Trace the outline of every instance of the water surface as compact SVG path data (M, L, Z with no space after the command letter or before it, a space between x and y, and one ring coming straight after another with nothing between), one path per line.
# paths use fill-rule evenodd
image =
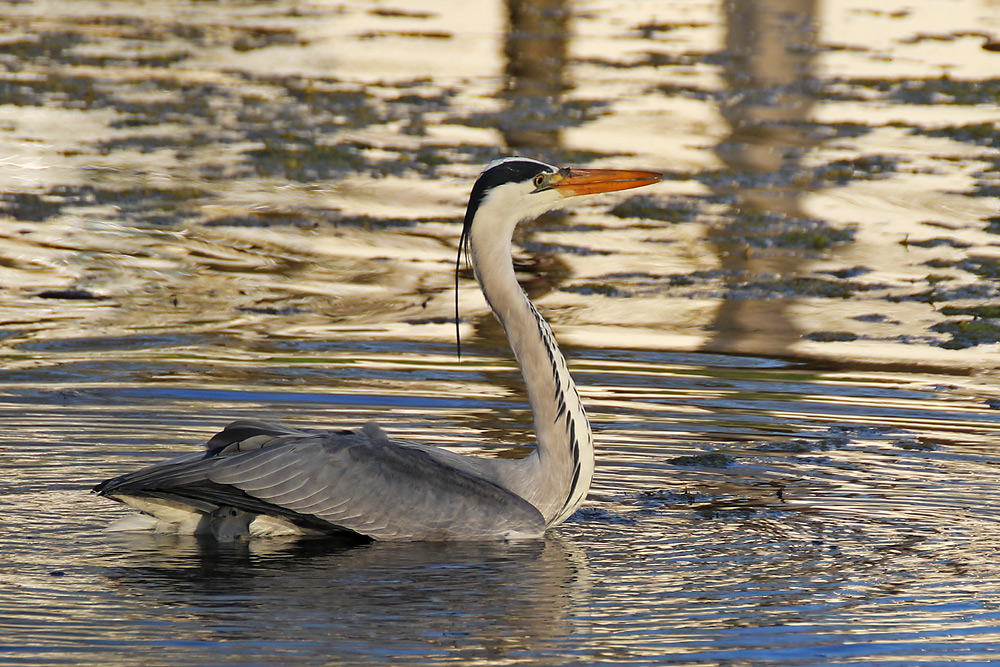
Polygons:
M996 5L972 0L864 6L843 1L502 3L11 3L0 6L0 443L0 665L559 664L779 665L985 663L1000 661L1000 531L996 512L1000 394L998 63ZM105 533L124 510L88 493L95 482L199 446L230 420L250 416L304 426L352 427L375 417L389 433L489 456L524 456L532 445L529 409L500 331L466 273L461 285L463 355L455 358L452 274L464 200L484 162L515 152L566 164L660 169L669 176L661 186L607 197L525 228L515 243L521 283L557 329L591 416L599 448L596 481L585 507L543 541L510 544L349 546L326 541L213 543L190 538Z

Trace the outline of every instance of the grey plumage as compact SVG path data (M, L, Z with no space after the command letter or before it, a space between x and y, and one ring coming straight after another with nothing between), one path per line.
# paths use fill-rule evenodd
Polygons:
M187 505L198 512L210 514L228 506L249 513L274 516L304 530L388 540L440 540L536 537L546 528L540 512L526 501L469 469L468 464L482 460L389 439L374 423L353 431L326 431L298 430L266 422L236 421L209 441L204 454L184 456L106 481L94 489L97 493L126 501L131 495L177 506ZM466 459L461 468L447 462L452 457Z
M591 431L581 400L550 328L517 285L509 252L515 224L592 194L647 185L659 181L659 174L638 171L561 169L526 158L509 158L491 163L473 186L459 248L467 250L486 299L503 326L522 371L533 414L538 449L520 461L466 456L428 445L390 439L377 424L369 422L357 430L326 431L293 429L272 423L248 420L234 422L206 443L206 451L179 457L100 483L93 491L124 503L151 517L141 527L170 531L210 534L223 541L259 534L320 532L359 539L437 541L536 538L571 515L584 501L593 476L594 452Z

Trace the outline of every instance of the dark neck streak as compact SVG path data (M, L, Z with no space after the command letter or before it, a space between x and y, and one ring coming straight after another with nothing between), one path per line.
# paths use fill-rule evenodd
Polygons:
M532 409L538 448L536 453L537 471L516 484L520 487L513 490L533 504L541 511L548 525L559 523L572 514L585 497L593 475L593 448L591 430L578 393L551 329L517 284L511 263L497 263L481 266L476 263L473 249L473 260L486 298L505 331L510 345L519 363Z

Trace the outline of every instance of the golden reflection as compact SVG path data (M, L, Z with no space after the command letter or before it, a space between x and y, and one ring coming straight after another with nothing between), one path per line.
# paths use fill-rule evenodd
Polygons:
M727 86L721 111L730 126L730 135L715 147L716 152L732 171L733 186L716 186L716 193L735 197L739 217L775 212L795 219L807 217L801 202L810 184L800 164L806 152L819 141L801 127L811 118L814 101L808 89L817 48L817 10L820 0L774 0L767 2L735 0L724 3L726 27L725 47L729 57L725 61L724 76ZM795 297L767 299L722 298L711 326L712 335L702 349L787 355L803 333L800 323L790 313ZM744 279L762 274L795 275L808 263L802 253L768 249L760 252L722 240L713 243L722 269ZM801 171L800 178L782 179L784 185L769 182L757 187L740 182L740 173L773 173ZM724 226L709 227L708 239L732 237L733 232Z
M992 98L928 105L907 98L829 99L815 107L800 84L822 75L840 95L852 78L877 77L909 94L928 82L986 84L997 55L980 49L981 31L996 30L996 4L965 1L884 8L801 1L660 4L575 5L564 2L453 3L433 0L414 10L382 3L303 7L290 4L14 3L5 8L5 102L0 111L0 457L4 461L0 615L6 658L27 664L136 665L145 661L370 663L410 659L427 663L787 662L835 648L856 662L993 659L999 599L996 444L1000 437L995 344L959 351L934 346L926 326L941 319L942 304L910 300L935 280L968 291L960 306L991 301L990 279L950 266L995 245L995 197L965 195L994 150L939 133L998 121ZM823 270L867 265L886 287L870 299L719 299L717 291L681 293L665 278L717 268L700 237L723 205L704 205L696 221L656 225L615 218L594 206L571 231L560 220L541 236L557 250L518 257L528 292L547 295L561 340L576 343L575 365L601 445L597 480L585 513L543 544L453 551L430 548L350 551L257 541L227 550L160 536L136 543L100 532L113 511L86 493L95 480L201 446L230 419L253 416L338 428L376 416L393 435L465 447L506 457L532 441L516 371L506 355L451 357L451 274L461 204L472 174L502 139L512 151L633 152L681 178L723 160L732 173L803 174L809 161L860 153L903 157L899 177L811 195L804 179L735 181L714 191L748 209L862 222L865 247L817 261ZM700 347L706 314L720 304L707 348L785 355L805 323L850 321L872 340L799 343L794 353L851 357L973 368L978 373L828 372L775 362L649 353ZM800 273L814 261L776 251L749 253L709 235L716 257L737 274ZM299 181L251 156L303 129L318 152L300 151L276 166L293 171L304 163L323 175ZM606 115L569 132L559 117L573 96L608 104ZM865 135L820 143L798 126L807 121L857 124ZM582 276L637 297L560 290ZM467 109L497 109L495 125L463 125ZM697 199L702 186L678 180L662 187ZM687 93L665 100L654 93L665 81ZM642 363L601 356L641 348ZM47 290L77 290L78 300L38 297ZM334 145L359 161L339 172ZM486 348L506 347L498 331L483 330ZM712 60L719 35L734 59ZM649 55L647 32L664 52Z
M584 514L543 543L478 547L374 545L361 549L276 541L219 546L184 537L103 534L108 512L86 493L87 481L134 467L138 459L196 450L218 421L250 414L311 424L351 424L370 412L367 406L272 400L259 386L280 387L306 370L309 378L295 389L319 396L345 380L365 389L405 385L413 372L429 374L416 382L421 396L446 397L466 407L433 404L384 414L387 431L466 442L470 433L503 439L523 408L490 395L491 375L514 371L493 359L470 359L471 372L446 355L363 353L355 366L345 352L297 350L296 364L283 364L280 355L244 360L246 374L226 391L140 396L112 383L55 383L24 409L25 386L4 375L0 416L8 434L0 447L10 473L0 584L7 584L0 615L20 622L1 629L21 645L69 640L78 633L102 638L102 664L127 664L137 642L184 640L173 648L180 657L242 646L262 660L276 641L288 653L318 649L334 662L408 651L431 663L448 658L486 664L537 654L537 663L565 664L567 655L598 661L609 654L647 661L698 652L737 625L754 631L747 638L729 637L741 651L769 651L759 640L759 627L809 627L821 618L834 643L845 633L884 634L886 617L908 632L948 631L961 638L987 620L966 599L991 600L1000 589L993 546L1000 537L993 512L981 500L997 490L990 446L1000 428L987 407L952 415L950 403L896 388L893 375L883 372L846 377L778 365L731 369L698 367L674 357L640 363L584 358L589 386L634 391L642 404L591 406L601 445L595 489ZM823 382L855 410L856 434L846 426L824 441L821 421L837 413L836 397L825 408L812 388ZM979 448L923 448L904 438L948 439L961 418L963 428L980 431ZM699 382L720 383L690 395L691 412L671 410L685 386ZM722 451L734 458L725 466L692 455ZM938 381L972 390L978 380L943 376ZM205 375L198 386L220 389L222 380ZM884 409L867 394L875 389L887 395ZM964 611L945 617L933 611L941 605ZM887 418L901 420L893 430L878 430ZM57 402L51 392L77 388Z

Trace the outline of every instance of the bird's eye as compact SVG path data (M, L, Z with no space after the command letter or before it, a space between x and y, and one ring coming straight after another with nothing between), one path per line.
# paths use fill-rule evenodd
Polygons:
M540 173L535 177L533 182L536 188L540 187L545 184L546 179L544 173Z

